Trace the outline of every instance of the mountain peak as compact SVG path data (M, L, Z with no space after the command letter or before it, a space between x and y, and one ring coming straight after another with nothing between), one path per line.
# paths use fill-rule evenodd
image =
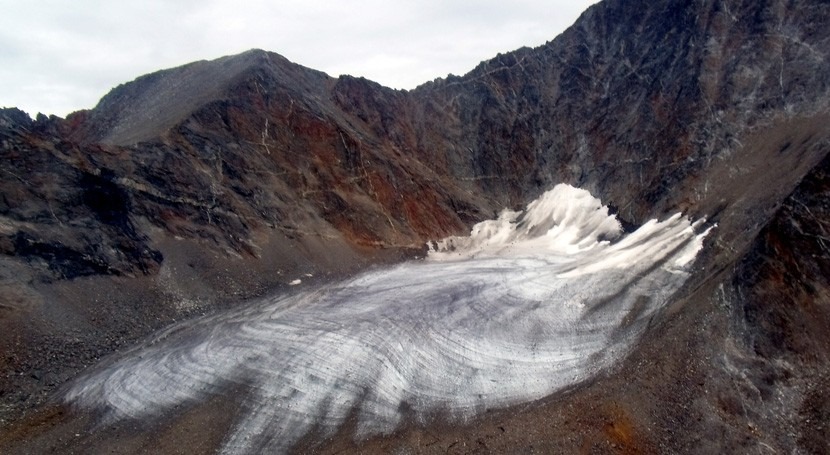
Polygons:
M286 85L296 84L298 77L328 78L325 74L293 63L279 54L258 49L252 49L241 53L208 61L202 60L169 69L157 71L140 77L130 82L117 86L104 96L92 111L78 138L81 142L99 142L118 145L129 145L155 138L184 120L195 111L208 103L226 98L232 90L234 85L243 75L256 70L264 71Z

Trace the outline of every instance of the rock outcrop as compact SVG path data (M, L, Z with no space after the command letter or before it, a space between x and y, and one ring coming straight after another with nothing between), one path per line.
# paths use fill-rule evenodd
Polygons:
M816 0L605 1L590 8L573 26L548 44L497 56L462 76L435 80L410 91L392 90L358 77L331 77L260 50L154 73L115 88L92 110L34 121L16 108L0 111L0 287L0 348L0 416L6 426L87 364L173 320L221 308L277 289L304 274L320 277L350 273L372 263L419 255L425 241L459 233L505 207L517 208L560 181L589 190L614 208L628 226L678 210L716 223L690 282L679 293L670 315L658 321L619 373L529 409L506 411L441 434L426 451L442 451L460 441L498 451L538 447L567 452L582 447L622 451L826 451L829 364L826 353L829 307L827 174L830 131L830 4ZM380 451L416 444L428 429L407 427L391 437L364 442ZM33 413L0 441L24 448ZM345 429L343 437L328 442L332 448L355 448ZM521 436L503 430L526 426L545 421ZM584 405L596 410L591 418L578 415Z

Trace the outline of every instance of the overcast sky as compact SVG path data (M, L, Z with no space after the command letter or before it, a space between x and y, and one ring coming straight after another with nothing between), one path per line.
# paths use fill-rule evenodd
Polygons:
M93 107L110 88L156 70L258 48L276 52L295 62L336 76L342 74L360 75L390 87L408 89L450 73L460 75L472 69L478 62L523 46L538 46L556 37L596 0L520 0L516 1L404 0L332 1L305 0L0 0L0 106L21 108L33 116L38 112L63 116L72 111Z

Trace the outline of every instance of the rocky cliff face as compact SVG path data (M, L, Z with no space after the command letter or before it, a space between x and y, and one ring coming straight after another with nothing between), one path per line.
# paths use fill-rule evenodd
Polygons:
M678 294L671 317L661 320L618 374L533 409L499 414L437 438L436 451L478 435L491 449L545 447L558 451L575 449L664 450L827 450L827 395L828 361L824 352L828 322L827 156L830 151L830 5L820 1L605 1L589 9L568 31L540 48L518 50L483 63L464 76L435 80L408 92L391 90L359 77L332 78L268 52L255 51L154 73L113 89L94 110L34 121L13 108L0 112L2 167L0 218L2 347L2 418L9 421L43 400L48 391L97 358L175 319L221 307L279 288L299 276L349 273L370 263L416 255L425 241L460 232L504 207L518 207L560 181L591 190L632 226L679 209L716 224L690 283ZM411 442L426 429L412 427L394 437L366 443L382 451ZM553 423L521 437L503 431L542 420ZM591 419L575 415L585 404L597 410ZM21 429L5 439L20 441Z

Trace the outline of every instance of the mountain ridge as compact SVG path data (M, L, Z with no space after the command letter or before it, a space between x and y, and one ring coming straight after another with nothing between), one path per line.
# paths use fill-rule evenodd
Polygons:
M695 439L715 435L705 444L712 451L748 450L766 445L784 451L821 449L830 437L810 422L829 415L826 396L817 385L829 373L827 360L812 354L828 323L826 260L812 252L823 249L827 160L830 143L830 7L822 1L691 1L627 2L607 0L590 8L563 34L542 46L501 54L463 75L439 79L402 92L351 75L333 78L260 50L154 73L115 89L94 109L59 118L27 119L17 110L0 110L4 181L0 182L0 267L4 292L1 345L11 354L3 361L4 415L16 418L93 360L174 320L235 305L238 301L283 289L306 273L324 281L382 262L423 255L423 242L459 233L506 207L515 209L560 181L590 190L631 226L678 211L716 224L687 285L679 292L669 314L655 321L641 347L620 368L621 378L605 377L531 410L508 410L445 433L435 450L480 437L505 450L540 444L556 452L585 447L656 451L695 451ZM371 448L410 447L425 428L406 425L392 437L363 441ZM62 349L80 349L82 359L51 368L39 354L44 350L59 356ZM533 435L499 434L499 422L534 428ZM324 443L357 451L349 433ZM593 418L577 417L571 406L598 410ZM778 393L793 404L785 408L767 400ZM535 418L560 422L549 429L531 423ZM304 447L316 450L325 442L309 440ZM797 428L803 437L788 436L786 428ZM105 444L107 434L85 442Z

